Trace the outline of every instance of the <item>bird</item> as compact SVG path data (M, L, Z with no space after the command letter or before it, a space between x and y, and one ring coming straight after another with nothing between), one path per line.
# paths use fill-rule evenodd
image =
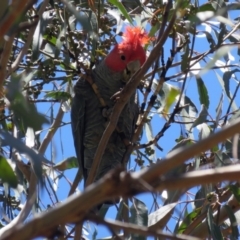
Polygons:
M112 109L115 103L111 97L117 92L124 87L129 79L144 63L146 59L146 53L143 46L148 43L150 38L146 32L139 27L127 26L122 36L123 40L119 43L115 45L108 55L91 71L91 77L98 89L100 96L104 101L108 109ZM83 176L85 186L90 171L97 148L106 126L107 120L103 113L103 109L99 99L90 84L82 77L80 77L74 87L74 96L72 100L71 117L71 122L74 144L79 166L79 170ZM137 89L127 103L122 112L119 118L117 126L118 131L114 131L110 138L103 155L94 181L101 179L107 173L111 170L121 166L123 162L123 157L127 147L123 140L122 136L130 141L134 133L139 113L139 109Z

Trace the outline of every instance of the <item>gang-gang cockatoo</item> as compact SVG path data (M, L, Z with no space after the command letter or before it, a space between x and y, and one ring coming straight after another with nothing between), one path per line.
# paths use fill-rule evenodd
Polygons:
M142 66L146 59L146 54L143 47L149 40L147 34L138 27L127 27L123 35L123 41L115 46L102 62L93 69L91 77L98 87L100 95L104 100L107 106L111 109L115 101L110 98L126 84L126 79ZM106 126L106 117L103 116L102 106L97 96L88 82L81 77L74 87L75 95L73 99L71 115L74 143L80 170L81 170L86 183L97 148ZM121 135L130 141L134 132L138 115L138 105L135 91L131 97L120 115L117 127L118 131L114 131L110 138L100 163L97 173L95 177L95 181L99 179L109 171L121 165L126 148ZM123 133L120 135L119 131Z

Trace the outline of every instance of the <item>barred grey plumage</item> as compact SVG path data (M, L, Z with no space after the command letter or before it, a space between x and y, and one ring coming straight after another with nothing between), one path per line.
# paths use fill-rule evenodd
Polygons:
M72 130L74 139L74 143L80 169L81 169L85 182L86 182L93 160L97 148L106 126L106 120L102 113L102 107L99 100L88 82L81 78L80 78L76 84L74 89L75 91L75 95L73 99L71 115L72 123ZM113 108L114 102L110 97L124 87L123 76L123 72L114 72L109 69L103 61L92 71L92 78L96 84L102 97L109 108ZM114 131L109 141L102 158L95 180L98 180L110 170L120 165L122 161L126 148L118 132ZM136 101L135 93L130 99L121 113L118 123L118 127L123 133L126 138L130 140L134 132L138 114L138 104Z

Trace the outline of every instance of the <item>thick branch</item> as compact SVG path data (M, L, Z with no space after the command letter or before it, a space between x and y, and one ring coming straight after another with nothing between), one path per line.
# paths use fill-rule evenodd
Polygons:
M108 200L117 196L124 196L122 197L132 196L139 192L148 191L152 189L147 187L150 185L157 187L161 184L160 176L166 173L173 168L179 165L190 158L208 149L240 132L240 118L228 126L223 127L221 131L189 147L176 150L170 154L166 159L149 168L138 173L129 174L119 171L111 172L96 183L86 188L84 192L81 194L69 197L69 199L44 213L38 215L32 220L25 224L22 223L12 228L7 232L0 231L0 237L2 240L11 239L29 239L46 234L46 232L56 227L60 224L64 224L70 222L78 222L83 220L90 209L104 201ZM236 165L235 165L233 170L231 166L221 168L214 170L203 170L201 175L205 176L205 171L209 176L204 183L210 183L214 181L233 180L239 180L239 174L235 174L237 170ZM200 178L200 172L198 171L195 175L191 172L182 176ZM233 210L235 213L239 208L237 202L230 202ZM179 186L171 184L172 188L179 189ZM194 184L201 184L196 181ZM230 174L231 169L234 174ZM219 177L214 178L214 174ZM223 214L222 216L228 216ZM193 233L197 236L198 234Z
M240 119L236 119L238 120L233 121L231 125L226 127L223 127L222 130L214 134L213 134L199 142L188 147L179 148L169 153L167 157L162 161L151 167L140 172L132 173L135 179L141 178L145 181L152 185L156 184L160 180L159 176L160 177L168 172L172 169L180 165L189 159L203 152L208 150L212 147L216 146L218 143L222 142L240 132Z
M235 165L234 163L234 165L223 167L222 168L210 169L195 171L184 174L178 177L166 179L161 181L159 186L154 189L162 190L167 189L169 189L168 190L181 188L180 189L186 188L190 188L194 186L207 184L212 183L218 183L224 180L233 181L237 181L235 180L239 179L240 173L240 166L239 164Z

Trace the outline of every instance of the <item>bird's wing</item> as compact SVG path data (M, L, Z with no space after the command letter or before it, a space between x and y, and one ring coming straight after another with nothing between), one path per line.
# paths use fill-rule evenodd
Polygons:
M71 120L72 132L74 141L75 149L78 161L79 166L79 170L80 170L85 180L87 177L87 172L85 168L84 167L84 147L83 143L84 135L85 115L85 100L83 96L79 94L75 94L75 96L73 97L71 113Z

